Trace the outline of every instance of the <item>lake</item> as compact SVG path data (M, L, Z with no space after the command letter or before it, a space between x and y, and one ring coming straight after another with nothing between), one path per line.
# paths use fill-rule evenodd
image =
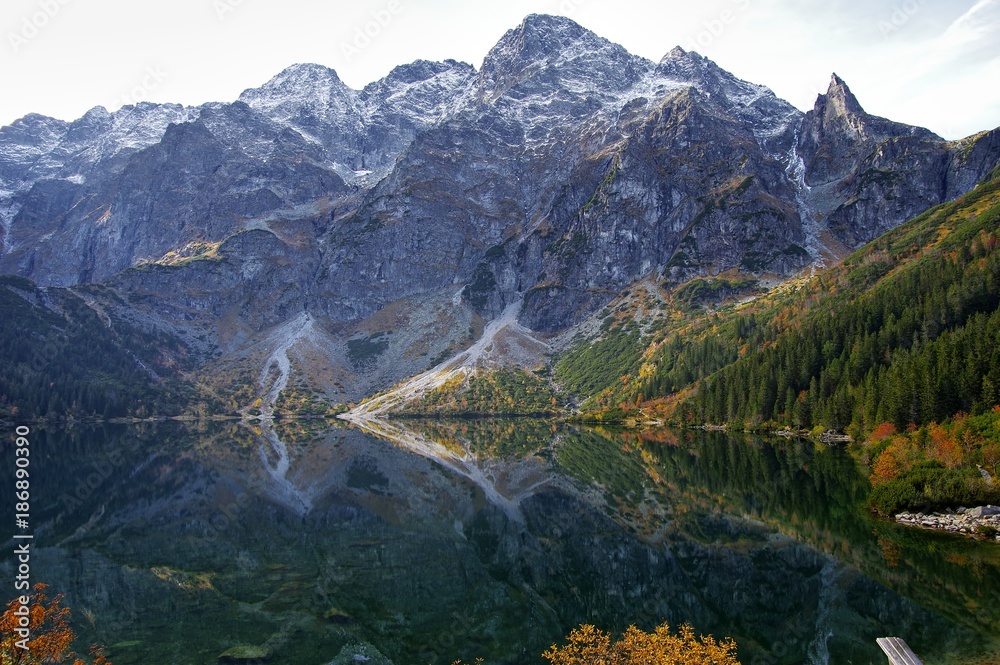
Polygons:
M848 454L809 442L696 431L627 431L522 419L454 421L415 420L368 423L365 428L318 421L279 422L273 427L226 422L140 424L33 428L31 435L33 578L64 594L82 644L103 643L114 664L210 664L232 646L259 646L273 654L268 662L307 665L338 663L444 664L481 657L488 663L543 663L540 653L582 622L610 630L689 622L699 632L736 638L743 664L886 663L874 640L882 636L902 636L927 664L994 662L1000 652L1000 546L875 520L862 509L868 481ZM3 492L13 492L13 431L3 438ZM1 565L4 579L14 579L13 540L7 540ZM13 506L4 499L8 535L14 535ZM11 582L2 600L15 596Z

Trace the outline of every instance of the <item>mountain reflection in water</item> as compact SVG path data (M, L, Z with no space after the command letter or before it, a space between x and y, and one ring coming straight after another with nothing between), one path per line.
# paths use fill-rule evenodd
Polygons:
M874 638L885 635L903 636L927 664L961 662L997 650L1000 631L1000 558L994 545L910 529L868 517L861 507L867 484L848 454L805 442L662 430L639 433L563 425L541 420L394 420L346 424L293 421L274 425L157 423L37 430L32 441L33 523L36 545L32 576L65 594L83 643L104 643L114 663L212 663L233 645L268 647L275 662L309 665L351 662L355 653L401 665L485 658L488 663L541 663L540 652L584 621L612 630L689 622L699 631L736 638L742 663L884 663ZM13 450L4 444L4 472L12 482ZM5 554L3 572L12 575L14 561Z

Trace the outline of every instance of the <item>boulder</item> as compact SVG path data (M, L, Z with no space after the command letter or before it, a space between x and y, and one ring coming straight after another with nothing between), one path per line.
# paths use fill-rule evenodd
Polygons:
M974 518L980 518L997 515L1000 515L1000 507L989 505L985 506L981 506L970 509L967 514Z
M271 649L267 647L261 646L240 645L229 649L218 656L219 663L246 663L268 661L272 655Z

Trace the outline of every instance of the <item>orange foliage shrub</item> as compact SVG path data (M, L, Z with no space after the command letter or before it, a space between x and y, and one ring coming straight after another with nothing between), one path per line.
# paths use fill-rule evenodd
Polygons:
M875 443L898 433L897 429L893 423L884 422L874 428L869 437L869 442Z
M910 468L915 454L913 443L906 436L895 436L887 448L878 455L872 466L872 472L870 476L870 481L873 486L881 484L897 477Z
M27 627L31 635L26 643L27 651L17 645L23 638L16 630L22 626L17 612L22 607L18 599L11 600L0 619L0 665L37 665L61 662L73 658L72 665L86 665L84 661L73 653L71 646L76 636L69 625L70 609L61 605L64 595L60 594L50 598L44 592L48 585L39 582L35 586L28 605ZM111 665L99 647L91 647L91 654L94 658L94 665Z
M928 430L929 439L928 446L928 455L948 468L955 468L963 462L963 452L953 434L939 424L933 423Z

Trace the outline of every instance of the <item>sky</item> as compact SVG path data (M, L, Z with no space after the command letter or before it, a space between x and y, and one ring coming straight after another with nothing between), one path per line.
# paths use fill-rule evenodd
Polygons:
M846 81L867 112L927 128L950 140L1000 125L1000 0L574 0L193 0L3 0L0 9L0 126L32 112L72 121L99 104L111 110L139 101L170 102L194 105L212 101L234 101L244 89L261 85L290 64L308 62L330 66L350 86L360 88L400 65L419 59L457 59L479 67L490 48L529 13L564 15L635 54L657 61L676 44L710 58L742 79L765 85L803 111L810 109L835 72Z

